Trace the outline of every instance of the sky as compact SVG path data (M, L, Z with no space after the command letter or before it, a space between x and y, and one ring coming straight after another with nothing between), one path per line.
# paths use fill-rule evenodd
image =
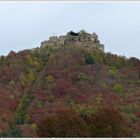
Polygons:
M140 58L140 2L62 2L30 1L31 2L23 1L19 1L7 2L1 1L0 4L0 55L6 55L12 50L17 52L17 51L25 49L39 47L41 42L48 39L50 36L57 35L57 36L65 34L71 30L77 32L83 29L90 33L97 32L100 42L105 45L105 51L115 53L119 55L124 55L128 57L135 57Z

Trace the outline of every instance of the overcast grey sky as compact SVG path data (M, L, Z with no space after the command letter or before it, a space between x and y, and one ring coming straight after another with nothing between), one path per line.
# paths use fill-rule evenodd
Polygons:
M134 56L140 58L140 3L132 2L70 2L35 2L29 2L22 1L18 2L0 2L0 55L7 55L10 50L16 51L28 48L32 48L40 46L41 42L47 39L54 34L59 35L66 34L69 30L78 31L84 29L89 33L95 32L98 34L100 42L105 45L105 51L119 54L120 55L126 55L127 57Z

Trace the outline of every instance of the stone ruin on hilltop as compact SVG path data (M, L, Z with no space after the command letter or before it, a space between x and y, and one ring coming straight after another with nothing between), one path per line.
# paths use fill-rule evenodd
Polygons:
M73 46L86 47L90 47L95 48L95 49L104 51L104 45L99 43L101 42L98 39L98 37L96 33L91 33L93 34L87 33L83 30L81 31L77 33L76 33L72 31L68 32L66 35L57 37L58 36L53 36L49 38L49 40L44 41L41 43L41 47L51 46L55 46L59 48L61 48L63 46Z

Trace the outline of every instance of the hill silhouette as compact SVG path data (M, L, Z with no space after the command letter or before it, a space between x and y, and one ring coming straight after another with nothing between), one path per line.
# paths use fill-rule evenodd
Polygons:
M40 47L25 50L17 52L12 51L6 56L1 56L0 59L0 136L3 137L139 137L140 135L140 60L134 57L128 58L114 54L105 52L103 43L101 44L96 33L90 34L83 30L77 33L71 31L64 35L59 37L55 36L49 38L49 40L42 42Z

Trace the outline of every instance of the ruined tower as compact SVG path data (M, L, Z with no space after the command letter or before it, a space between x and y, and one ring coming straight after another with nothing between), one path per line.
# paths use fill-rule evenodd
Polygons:
M83 30L79 31L81 32L76 33L72 31L68 32L66 35L57 37L58 36L53 36L49 38L49 40L44 41L41 43L41 47L50 46L54 46L60 48L63 46L71 46L86 47L90 47L100 50L104 51L104 45L99 43L101 42L98 39L98 35L95 33L91 33L93 34L88 33Z

